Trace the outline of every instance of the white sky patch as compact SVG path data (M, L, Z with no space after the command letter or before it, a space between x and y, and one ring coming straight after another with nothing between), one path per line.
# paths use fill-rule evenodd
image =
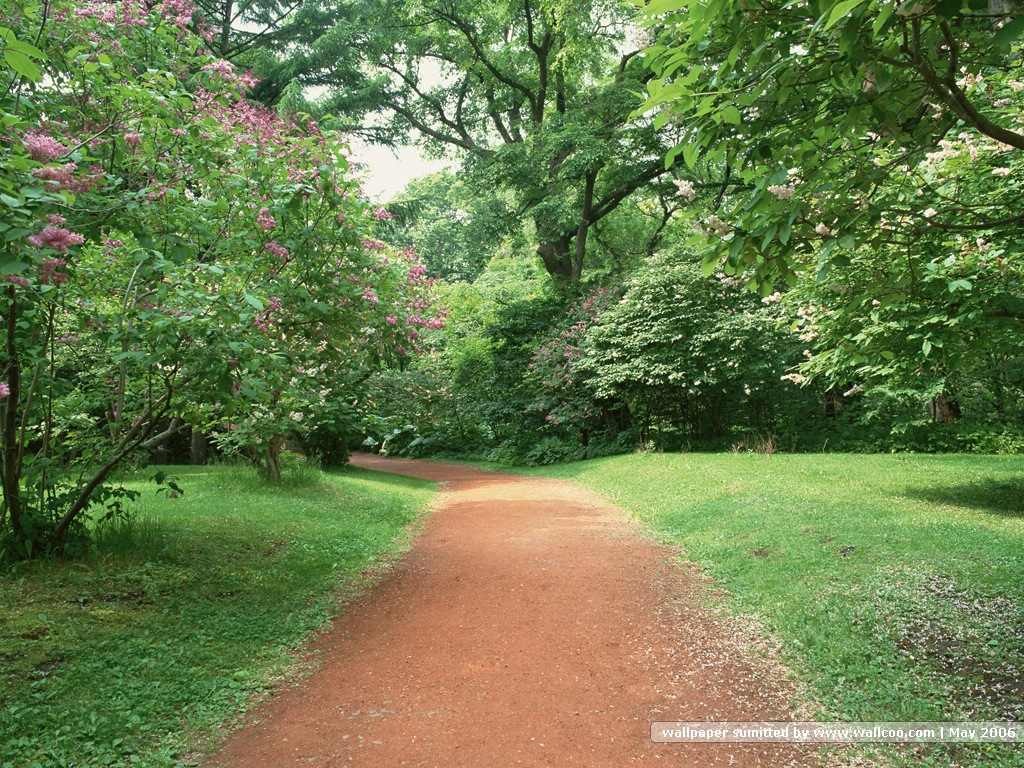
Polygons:
M386 147L358 142L352 142L352 160L366 166L360 173L363 191L371 200L385 204L398 194L411 180L453 166L453 160L437 160L424 158L418 148L413 146L405 146L392 150Z

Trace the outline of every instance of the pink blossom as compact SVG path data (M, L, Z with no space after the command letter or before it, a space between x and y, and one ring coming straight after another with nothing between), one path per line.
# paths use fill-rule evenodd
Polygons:
M10 396L10 390L8 385L4 382L0 382L0 399L6 398Z
M68 148L42 131L33 130L26 133L23 138L25 148L33 159L40 161L52 161L61 159L69 152Z
M282 259L289 255L288 249L280 245L274 241L270 241L264 247L268 252Z
M395 326L398 322L398 316L392 313L390 313L386 316L385 321L389 324Z
M55 226L61 226L66 223L66 219L58 214L48 214L46 218L49 224Z
M266 308L262 311L256 313L252 324L258 329L265 331L275 324L270 315L276 311L280 310L282 305L280 298L276 297L271 297L268 301Z
M50 248L61 253L67 253L69 246L84 243L85 238L81 235L60 227L48 226L39 233L27 238L27 242L37 248Z
M219 60L205 65L201 67L201 71L209 71L218 73L224 75L230 75L234 73L235 69L234 65L225 60Z
M130 147L137 147L141 146L141 136L139 132L132 131L124 134L125 144Z
M44 259L38 270L40 283L48 285L60 285L66 283L68 279L67 274L56 271L67 264L66 260L62 259Z
M794 194L794 190L791 186L783 185L770 185L767 190L781 200L784 200L792 198Z
M4 277L4 282L5 282L24 287L30 287L31 283L28 279L18 275L8 275Z
M48 166L34 170L33 175L42 180L54 184L58 187L68 188L74 186L74 179L73 175L77 168L77 164L72 162L61 166Z
M378 304L379 300L372 288L367 287L362 298L374 304Z
M378 207L373 210L372 215L375 220L389 220L394 218L394 215L389 212L383 207Z
M266 208L262 208L257 218L257 222L263 230L272 230L277 226L274 217L269 214L269 210Z
M415 279L424 276L426 273L426 268L422 265L415 265L408 271L408 275L411 279Z

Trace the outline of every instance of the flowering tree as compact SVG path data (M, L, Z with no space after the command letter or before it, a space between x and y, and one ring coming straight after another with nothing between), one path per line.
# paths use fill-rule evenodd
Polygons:
M372 236L373 216L348 179L343 145L308 121L278 116L243 100L252 79L207 52L207 42L190 31L200 23L186 0L120 4L47 2L22 5L0 16L4 66L0 71L0 119L7 132L0 139L0 200L3 204L0 313L5 333L1 357L3 507L0 528L28 556L74 538L91 506L117 504L124 493L106 481L124 460L171 437L186 424L247 418L255 405L263 409L262 440L273 444L283 409L296 410L287 388L307 386L306 371L354 371L379 357L383 338L397 351L422 322L432 322L421 270L404 256L388 256Z
M647 108L660 110L659 123L677 123L684 136L667 158L703 172L704 186L715 191L695 212L711 263L723 261L728 272L752 267L763 281L780 275L794 282L798 272L810 265L825 273L860 247L886 247L897 227L902 242L920 235L924 212L933 211L928 225L975 237L999 230L1011 231L1024 222L1015 188L998 175L1024 147L1020 108L1024 66L1019 39L1024 23L1018 4L981 1L932 3L882 0L829 0L821 4L763 3L752 9L738 0L655 0L642 6L649 21L663 36L647 55L657 77L649 85ZM919 163L945 143L957 146L966 140L975 146L976 182L969 187L947 185L948 177L928 176ZM992 193L975 198L978 187Z
M659 109L662 123L681 119L686 137L667 157L703 174L705 184L679 188L693 205L690 214L710 264L722 262L727 273L749 271L766 294L777 277L799 287L791 300L800 308L804 334L817 334L815 353L794 376L817 376L850 392L873 384L913 391L936 412L951 400L953 381L984 369L999 369L1017 352L1024 327L1024 294L1020 281L1021 181L1024 145L1024 17L1019 3L982 0L947 2L832 0L816 5L766 2L753 9L733 0L653 1L643 7L648 20L665 33L648 58L658 77L650 86L648 108ZM1008 379L998 386L1019 392L1020 384Z
M538 379L543 394L532 407L543 412L547 423L553 427L579 433L585 443L591 429L608 427L612 433L624 425L615 417L623 412L620 401L607 399L597 403L580 370L580 363L585 354L585 340L588 332L599 320L602 314L618 302L622 292L619 286L594 288L567 310L561 326L556 328L553 337L540 344L533 356L529 369Z

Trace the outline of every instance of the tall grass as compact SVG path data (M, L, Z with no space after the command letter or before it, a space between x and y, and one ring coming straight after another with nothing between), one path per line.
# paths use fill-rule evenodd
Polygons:
M158 497L142 476L130 482L145 495L134 515L96 528L92 556L78 560L20 564L0 577L0 766L172 766L192 763L214 736L219 725L240 713L275 682L302 672L296 647L335 613L338 600L357 589L367 568L399 550L406 530L431 497L432 483L351 469L325 474L310 467L289 473L282 485L270 485L243 467L172 468L186 492L179 498Z
M827 719L879 721L1024 720L1024 459L1017 457L794 455L729 454L619 456L529 472L577 480L631 511L662 539L681 546L686 558L695 561L731 593L730 606L735 611L756 616L780 640L792 669L807 683ZM1023 766L1021 747L941 746L901 751L894 759L912 764Z

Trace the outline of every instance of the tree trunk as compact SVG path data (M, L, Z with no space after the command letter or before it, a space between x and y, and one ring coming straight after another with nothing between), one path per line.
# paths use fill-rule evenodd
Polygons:
M932 420L943 423L950 424L959 418L961 414L959 404L954 400L949 400L943 392L936 396L928 403L927 408L928 413Z
M537 252L541 257L548 273L556 278L561 278L572 281L573 272L573 254L570 247L571 237L559 237L544 240L538 245Z
M220 42L219 49L220 56L226 58L229 51L233 5L233 0L225 0L223 7L223 13L222 26L220 32Z
M16 333L18 320L16 286L9 285L7 291L9 306L6 319L7 323L6 348L7 365L4 373L9 392L3 406L2 441L2 472L3 508L5 516L9 514L12 529L20 537L23 531L20 489L20 443L18 437L18 428L19 418L18 409L21 393L20 363L16 342Z
M208 442L203 433L193 427L191 435L190 450L190 465L205 465L208 460Z
M284 442L284 436L278 435L271 439L266 448L264 454L268 478L275 483L281 481L281 471L280 456L281 448Z
M586 174L583 207L580 221L575 240L575 247L570 280L573 284L577 284L581 277L588 233L593 210L594 185L596 181L597 171L593 171Z

